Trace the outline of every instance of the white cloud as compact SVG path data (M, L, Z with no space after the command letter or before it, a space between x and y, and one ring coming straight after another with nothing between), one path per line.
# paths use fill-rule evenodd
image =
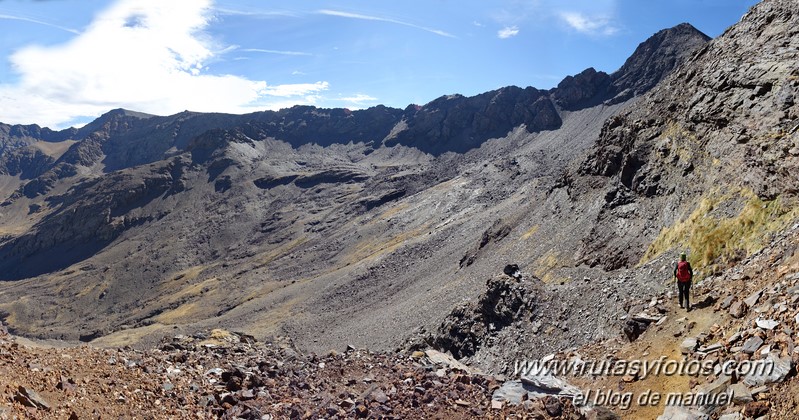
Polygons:
M605 15L601 15L589 16L585 14L577 12L560 12L559 17L570 27L579 32L591 35L603 35L610 36L620 31L611 18Z
M5 123L37 123L56 128L82 117L93 117L116 107L163 115L189 110L240 113L263 109L274 109L275 103L269 97L291 98L291 105L318 100L318 93L328 88L327 82L292 85L269 85L264 81L226 74L209 74L204 64L231 48L222 48L202 32L212 18L211 0L119 0L98 15L82 33L63 44L51 46L28 46L20 49L10 57L12 67L19 77L15 84L0 84L0 115Z
M426 27L394 19L375 16L366 15L355 13L324 9L317 12L324 15L348 18L354 19L367 20L386 22L410 27L422 30L442 36L452 38L456 38L455 36L445 31Z
M519 34L519 29L518 27L514 25L515 26L509 26L505 27L500 30L499 30L497 34L500 39L505 39L510 38L515 36Z

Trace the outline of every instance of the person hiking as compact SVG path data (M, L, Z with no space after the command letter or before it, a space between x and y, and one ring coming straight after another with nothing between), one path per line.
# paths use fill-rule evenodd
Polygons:
M692 284L693 271L691 266L688 261L685 253L680 253L680 259L677 263L674 269L674 276L677 281L679 296L679 303L681 308L685 307L689 312L691 308L689 301L689 294ZM683 306L683 299L685 302L685 306Z

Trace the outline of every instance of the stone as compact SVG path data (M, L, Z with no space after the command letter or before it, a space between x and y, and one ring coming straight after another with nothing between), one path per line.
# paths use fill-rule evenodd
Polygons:
M411 358L416 359L420 359L425 356L425 352L419 351L415 351L411 354Z
M635 341L648 327L649 323L640 321L636 321L632 319L627 319L622 329L624 334L628 339L631 342Z
M724 375L722 375L712 382L700 385L696 391L696 394L711 395L718 395L727 391L728 387L731 382L731 377Z
M491 407L492 409L501 410L504 406L504 401L491 399L493 400L491 402Z
M741 351L748 354L752 354L756 352L760 347L763 343L763 339L757 336L752 336L744 342L743 346Z
M663 414L657 417L657 420L705 420L710 418L707 415L698 410L676 405L666 405Z
M656 315L652 315L645 312L642 312L637 314L632 317L632 320L640 322L649 323L655 323L659 321L663 317Z
M725 342L728 346L729 345L736 342L741 339L741 333L739 332L737 332L725 340Z
M205 376L209 376L213 375L217 376L221 376L224 371L220 368L214 368L210 369L205 372Z
M732 317L737 318L742 318L746 314L747 308L746 303L738 301L731 305L729 309L729 313Z
M741 405L748 403L754 400L752 395L749 389L745 384L741 383L736 383L728 387L728 391L732 394L732 400L734 404Z
M755 292L745 299L744 302L749 308L754 307L757 302L762 295L764 290L762 289L760 290Z
M26 406L46 410L50 410L50 404L34 390L21 386L20 386L15 396L15 400Z
M736 412L734 413L730 413L719 416L719 420L743 420L743 418L740 413Z
M755 387L772 383L776 383L784 381L786 377L790 372L792 368L793 362L790 357L780 357L776 352L772 352L765 359L766 364L760 365L756 364L759 368L748 374L743 378L743 383L752 387Z
M520 381L516 380L506 382L492 394L492 401L496 401L507 402L508 404L517 405L527 399L528 391Z
M369 412L368 408L364 405L360 404L356 407L355 411L356 417L360 418L364 418L368 417Z
M720 309L725 310L727 310L731 305L734 300L734 296L733 295L729 295L722 301L720 305Z
M529 391L539 394L555 394L565 396L573 396L581 393L580 389L559 378L547 373L536 375L526 375L519 378Z
M550 416L555 417L559 417L562 413L562 407L561 403L559 399L553 396L548 396L543 399L545 409Z
M684 339L680 345L680 350L682 354L688 354L692 353L697 348L698 342L695 337L689 337Z
M385 404L389 400L388 396L380 389L378 388L374 390L369 394L369 395L373 401L375 401L381 404Z
M481 372L462 363L450 355L433 349L428 349L424 353L433 364L442 365L446 366L452 369L458 369L471 374L480 374Z
M717 343L707 346L700 347L698 351L705 353L709 353L717 351L723 348L723 345L720 343Z
M756 321L756 325L761 328L768 330L772 330L780 324L780 322L775 320L771 320L757 319Z

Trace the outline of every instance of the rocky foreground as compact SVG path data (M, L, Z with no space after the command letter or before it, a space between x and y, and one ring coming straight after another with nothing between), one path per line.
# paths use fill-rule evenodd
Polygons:
M799 352L799 222L771 240L766 248L694 286L693 311L679 308L670 286L644 301L631 302L625 315L618 318L618 337L557 352L543 359L586 363L592 361L664 360L712 367L701 374L676 374L602 371L584 375L504 371L504 375L484 373L418 341L408 343L407 350L379 353L348 347L345 352L303 353L289 339L279 338L257 341L249 335L220 330L170 337L151 349L41 346L9 334L5 327L0 328L0 418L71 419L96 418L232 418L255 419L415 418L654 419L798 419L799 389L796 373ZM532 310L523 304L540 292L533 283L541 280L521 277L518 270L488 281L488 289L474 311L460 310L457 324L442 323L438 344L469 331L491 335L477 326L503 321L499 314L510 313L519 320ZM764 362L773 367L766 372L726 373L720 369L727 363ZM638 399L643 393L679 394L680 404L639 404ZM597 399L598 394L616 399ZM468 335L461 342L470 343Z
M351 348L343 353L331 352L325 355L301 354L288 340L257 342L248 336L217 330L191 337L177 336L155 349L142 351L129 348L103 349L86 346L63 348L42 348L22 345L4 330L0 334L0 418L70 419L99 418L233 418L256 419L361 418L523 418L581 418L567 399L550 398L516 406L491 401L492 394L501 384L501 378L481 374L436 351L389 355Z

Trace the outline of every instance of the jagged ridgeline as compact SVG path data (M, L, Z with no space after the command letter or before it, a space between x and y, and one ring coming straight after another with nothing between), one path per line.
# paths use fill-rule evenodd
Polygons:
M617 71L609 74L589 68L548 90L510 86L471 97L451 95L400 110L381 106L357 111L303 107L241 115L193 113L157 116L116 109L79 129L53 131L39 126L0 126L0 312L13 331L33 337L72 339L111 345L151 342L179 327L188 331L220 326L260 337L275 334L292 336L302 349L322 351L347 345L391 350L424 340L446 348L488 369L505 370L510 356L533 350L541 354L620 334L619 316L629 310L629 302L662 289L677 250L687 250L701 278L717 274L769 244L769 239L796 221L799 77L794 2L765 1L714 41L686 23L658 32L640 45ZM518 300L493 299L485 284L509 265L518 264L521 278L536 285L520 288L491 280L494 290L518 290Z

